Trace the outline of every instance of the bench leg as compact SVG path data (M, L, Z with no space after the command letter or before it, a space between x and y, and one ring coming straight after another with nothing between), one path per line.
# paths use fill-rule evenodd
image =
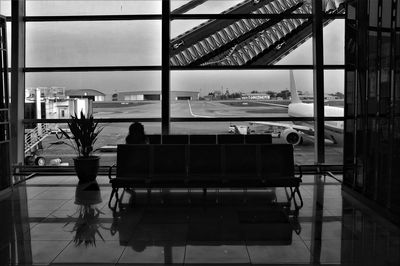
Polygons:
M116 190L116 188L113 188L109 199L108 206L111 210L112 209L111 202Z
M292 201L292 199L296 210L298 210L302 208L304 204L303 205L303 200L301 194L299 190L299 187L295 187L294 190L291 186L290 189L291 192L289 200ZM296 193L300 202L298 203L296 199Z
M119 197L118 192L119 188L113 188L113 190L112 190L108 204L109 208L113 210L115 210L119 201ZM111 201L112 203L112 199L114 196L115 195L116 200L114 206L112 206Z
M117 188L115 192L116 201L114 207L115 210L117 206L121 206L119 205L120 201L120 198L118 193L119 189Z
M297 209L301 209L303 206L304 205L302 197L300 192L299 187L295 187L294 192L295 192L293 196L294 202ZM298 202L296 200L295 198L295 194L297 194L300 201L300 205L296 203Z

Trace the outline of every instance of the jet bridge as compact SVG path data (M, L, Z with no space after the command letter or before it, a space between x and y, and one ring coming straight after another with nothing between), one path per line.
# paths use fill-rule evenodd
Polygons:
M312 20L308 18L284 18L292 14L312 14L311 0L246 0L222 13L224 14L270 14L275 16L269 19L258 18L230 19L212 19L182 34L171 40L170 51L170 66L199 66L214 65L218 66L231 65L267 65L274 64L311 37L312 31ZM323 0L325 11L330 14L338 14L344 11L343 0ZM184 6L174 10L173 14L183 13L207 1L205 0L192 0ZM331 21L327 20L325 25Z

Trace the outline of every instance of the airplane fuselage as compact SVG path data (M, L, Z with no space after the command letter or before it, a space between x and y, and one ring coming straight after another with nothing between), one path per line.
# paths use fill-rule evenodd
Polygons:
M336 144L343 145L344 121L325 121L325 138L331 140ZM314 107L312 103L291 103L288 107L288 115L292 117L314 117ZM344 109L339 107L325 106L324 111L325 117L343 117L344 113ZM295 124L305 125L311 127L315 126L313 121L294 121Z

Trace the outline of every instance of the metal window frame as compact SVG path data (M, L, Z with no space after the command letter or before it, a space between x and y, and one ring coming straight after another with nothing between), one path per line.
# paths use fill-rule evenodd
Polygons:
M19 51L18 56L14 56L19 60L18 64L14 64L12 68L13 78L13 84L12 91L17 94L18 105L24 105L23 93L25 89L25 73L66 72L88 72L111 71L161 71L162 101L161 118L96 119L100 122L130 122L134 121L153 122L162 122L162 134L169 134L170 122L215 121L246 121L255 119L261 121L314 121L318 132L323 132L324 119L323 106L323 70L345 70L345 65L323 65L322 34L315 32L322 30L322 23L324 19L342 19L346 16L342 14L326 14L322 11L311 14L292 14L282 17L286 18L302 18L313 19L313 24L319 24L313 28L313 39L316 44L313 50L314 63L310 65L229 66L219 67L212 66L192 67L173 67L169 66L170 22L176 19L184 20L195 19L230 19L253 18L268 18L273 19L282 18L281 15L261 14L175 14L170 10L170 0L162 0L162 14L128 15L90 15L68 16L25 16L25 0L15 0L13 4L12 17L8 18L13 24L17 24L19 31L13 31L13 51ZM314 70L314 87L318 86L314 103L317 109L315 117L299 118L277 117L251 117L189 118L171 117L169 97L170 89L170 71L187 70L247 70L305 69ZM25 67L25 26L26 22L86 21L112 21L141 20L161 20L162 24L162 51L161 66L99 66L59 67ZM14 121L19 121L23 124L35 122L56 123L65 122L69 120L51 119L24 119L22 110L16 110L17 117L14 117ZM323 134L317 134L317 139L315 147L316 163L324 163L324 145ZM344 117L328 117L324 121L344 121ZM312 0L314 10L320 10L315 8L319 0ZM23 155L22 149L18 146L17 150ZM17 161L21 162L21 157L19 156Z

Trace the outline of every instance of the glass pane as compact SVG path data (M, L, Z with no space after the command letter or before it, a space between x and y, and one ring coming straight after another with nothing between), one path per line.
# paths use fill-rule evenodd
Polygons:
M7 54L8 60L8 66L10 69L11 65L11 22L7 22L6 24L7 30L7 48L8 56Z
M287 143L287 134L280 134L276 131L267 125L257 124L252 121L233 121L227 122L177 122L171 123L171 134L198 135L216 135L216 140L218 135L233 134L231 130L234 127L239 127L248 128L250 134L271 134L272 138L272 143ZM302 164L314 164L314 142L304 137L299 144L294 146L294 151L295 163ZM287 124L292 122L283 121L281 122L274 121L273 123ZM245 138L242 139L245 143Z
M327 71L324 71L325 81L325 116L344 117L344 70L331 70ZM344 121L325 121L325 135L326 139L325 144L325 162L329 164L343 164L343 149L344 127Z
M288 10L288 7L294 7L295 13L307 13L311 14L312 10L312 6L311 1L298 1L300 0L286 1L275 0L269 1L260 1L256 0L254 1L232 0L214 0L198 1L195 5L189 0L171 0L171 11L180 14L184 13L189 14L210 14L229 13L244 14L251 13L278 14ZM333 14L338 13L343 13L345 9L343 4L346 0L338 0L334 1L324 1L322 8L325 13Z
M68 132L68 128L67 124L61 123L37 123L39 124L27 125L25 131L25 145L25 164L32 165L37 165L40 157L44 159L42 161L47 166L73 166L73 158L77 156L75 150L71 147L65 144L66 143L71 144L60 133L59 127L67 132ZM116 162L116 145L125 143L125 137L127 136L130 123L102 123L98 125L103 128L93 148L98 149L94 154L100 156L100 165L105 166L110 166ZM154 123L144 122L143 125L144 125L146 134L161 134L161 127L160 123ZM40 145L33 145L39 136L44 137Z
M339 64L344 65L344 49L345 27L345 19L335 19L325 24L324 31L323 39L324 43L324 64Z
M0 0L0 15L7 16L11 16L11 0Z
M392 28L391 27L391 23L392 7L392 1L382 1L382 27L388 29Z
M175 20L171 22L171 36L172 36L170 53L171 57L170 61L172 66L201 65L245 65L296 64L312 64L312 43L310 38L312 29L311 21L304 19L285 19L276 23L270 24L267 19L243 19L241 20L214 20L206 22L203 20Z
M330 104L335 106L338 105L343 107L344 105L344 70L326 70L324 71L325 91L325 96L326 100L330 100ZM332 103L333 100L338 101L338 103Z
M307 3L303 4L298 2L303 2L298 0L292 1L281 1L277 0L267 1L254 1L232 0L219 0L197 1L197 3L193 5L190 0L171 0L171 11L178 14L215 14L224 13L247 14L251 13L272 14L277 14L287 11L291 6L296 12L307 13L311 13L311 4Z
M47 67L56 66L78 66L143 65L160 65L161 61L161 25L160 21L98 21L94 22L35 22L26 24L26 65L29 67L33 66L38 67L43 66Z
M115 1L93 0L30 0L26 0L26 12L27 16L51 16L74 15L118 15L141 14L161 14L161 0L121 0Z
M57 119L64 118L69 118L70 114L77 111L93 109L94 116L97 118L129 118L146 117L153 118L161 116L161 106L160 102L161 86L161 73L158 71L145 71L141 72L107 72L61 73L26 73L25 109L25 118L39 118L37 113L36 94L38 90L41 94L41 118Z
M176 102L176 107L172 106L171 111L171 116L182 117L182 116L197 117L201 116L214 117L240 117L263 116L281 116L286 113L286 109L275 110L276 108L264 103L264 101L280 104L282 100L286 100L286 106L289 102L290 92L290 79L288 70L271 70L267 71L263 70L251 70L217 71L214 70L210 71L171 71L171 89L174 91L190 91L195 93L199 93L199 101L190 101L191 106L186 102ZM312 78L313 72L310 70L294 70L295 85L301 97L312 96L313 92L312 87ZM249 105L249 101L258 103Z

